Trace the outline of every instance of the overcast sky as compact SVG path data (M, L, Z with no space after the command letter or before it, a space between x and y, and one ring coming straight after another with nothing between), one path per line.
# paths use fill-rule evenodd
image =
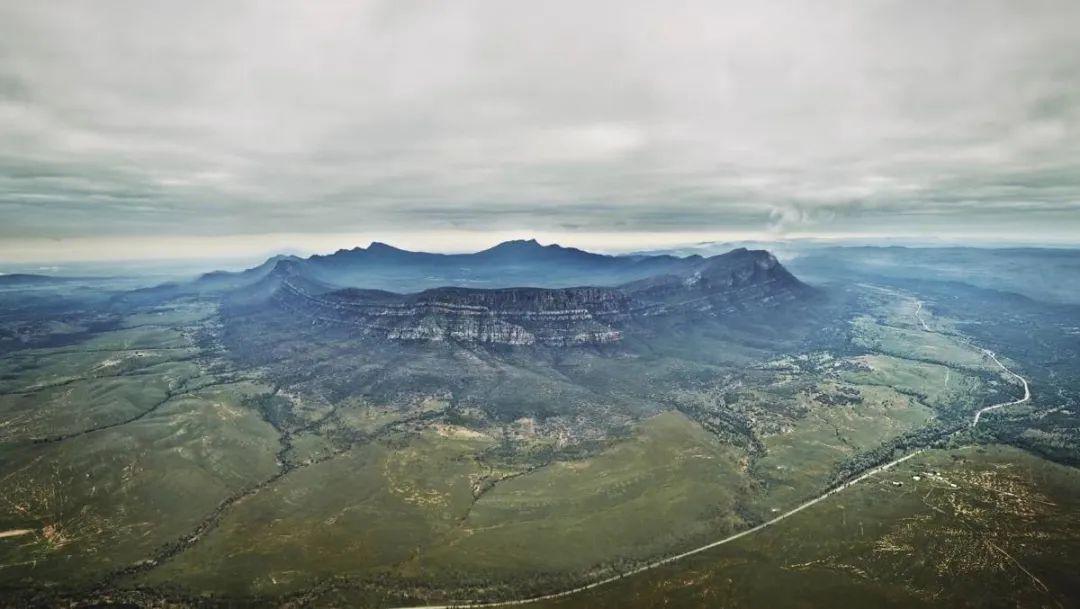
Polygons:
M629 247L709 238L874 235L1080 240L1080 2L1073 0L718 2L465 1L301 2L0 1L0 259L91 256L182 255L288 246L325 250L373 238L433 249L469 249L508 235L534 235L577 245Z

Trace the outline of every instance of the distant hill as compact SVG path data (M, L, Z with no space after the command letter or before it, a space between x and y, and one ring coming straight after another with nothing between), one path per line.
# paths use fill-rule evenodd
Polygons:
M84 282L89 280L87 278L71 277L61 277L35 274L14 273L10 274L0 274L0 287L27 287L52 285L69 283Z
M652 319L680 315L721 317L748 310L762 311L808 296L812 290L793 276L768 251L739 249L709 258L634 259L604 256L556 246L543 247L533 242L512 242L465 257L474 264L507 269L507 260L524 267L541 266L551 273L560 264L579 274L586 265L606 267L601 277L634 276L649 268L663 271L616 286L537 287L527 286L488 288L445 286L405 294L367 288L336 288L323 280L327 267L312 264L310 260L282 259L259 281L230 293L227 300L234 314L245 315L277 311L293 322L344 327L376 340L454 341L511 345L541 344L551 346L612 343L621 340L624 331L634 332ZM385 258L421 260L436 255L407 252L383 246L342 252L327 258L342 266L345 255L350 266L375 265ZM423 263L432 269L430 258Z
M790 260L789 265L801 275L823 281L847 282L854 281L873 281L879 278L914 281L955 282L986 289L1017 294L1039 301L1061 304L1080 304L1080 250L1059 248L903 247L870 247L856 246L818 248L804 251Z

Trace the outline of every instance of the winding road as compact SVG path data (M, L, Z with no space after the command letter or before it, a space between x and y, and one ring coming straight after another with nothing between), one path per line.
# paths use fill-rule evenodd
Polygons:
M1029 385L1027 380L1002 364L997 358L995 353L983 348L983 352L993 360L1002 370L1006 376L1010 376L1020 381L1022 384L1024 391L1023 397L1012 401L997 404L985 407L977 411L971 425L972 429L978 424L983 414L988 412L1008 406L1021 404L1030 400L1031 396Z
M999 360L994 352L988 349L982 348L980 350L993 361L1003 372L1005 376L1014 378L1022 384L1024 391L1023 397L1012 401L996 404L982 408L976 412L971 425L972 428L978 425L984 413L999 409L1004 407L1021 404L1030 400L1031 396L1029 385L1026 379L1008 368ZM915 310L914 315L924 331L933 333L926 323L921 314L923 307L923 301L917 301L917 305ZM948 383L949 372L947 370L945 384Z
M447 604L399 607L394 609L463 609L523 605L566 597L600 587L698 554L763 530L784 520L852 486L877 474L892 468L922 453L926 449L920 449L868 470L858 476L763 523L702 546L648 563L626 572L574 588L548 594L512 600L484 602L476 601L458 601ZM977 411L971 424L972 429L976 426L984 413L1008 406L1021 404L1030 400L1031 394L1027 380L1001 363L994 352L987 349L981 350L1002 369L1004 375L1020 380L1025 391L1022 398L985 407ZM915 316L925 332L933 332L921 317L922 302L918 301Z

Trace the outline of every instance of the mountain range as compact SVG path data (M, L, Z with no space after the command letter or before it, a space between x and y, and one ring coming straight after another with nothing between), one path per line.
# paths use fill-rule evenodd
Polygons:
M468 254L444 254L408 251L375 241L366 248L343 249L328 255L315 255L305 259L294 256L274 256L260 266L237 273L214 272L199 278L202 285L232 285L267 275L278 261L289 260L301 266L309 277L329 284L395 291L414 291L451 285L484 288L515 287L565 287L585 285L615 285L663 273L683 271L704 259L700 256L679 257L664 255L616 256L599 254L557 245L541 245L535 240L506 241L486 250Z
M640 326L650 318L680 313L722 315L778 306L810 294L812 290L792 275L768 251L739 249L715 256L607 256L555 245L543 246L532 240L507 242L474 254L448 255L406 251L382 244L307 258L275 257L260 266L237 273L212 273L199 278L196 285L227 288L226 302L235 316L270 308L313 323L347 326L361 336L386 340L456 341L493 344L562 346L618 342L626 330Z

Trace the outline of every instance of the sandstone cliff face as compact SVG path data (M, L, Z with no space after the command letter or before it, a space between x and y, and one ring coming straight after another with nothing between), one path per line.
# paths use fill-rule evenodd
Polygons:
M315 321L349 325L368 335L393 340L455 341L512 345L541 344L555 346L610 343L620 340L620 332L611 325L623 318L630 307L630 299L618 290L610 288L577 288L557 289L515 288L495 290L475 290L463 288L441 288L414 294L402 295L362 290L341 290L321 294L311 289L292 267L284 266L272 275L276 285L270 299L274 305L296 314L310 317Z
M741 310L776 306L796 299L808 289L766 252L735 251L705 260L686 273L653 277L615 288L595 287L549 289L533 288L478 289L449 287L402 295L382 291L350 289L334 290L305 278L300 267L286 260L278 264L260 290L274 306L319 323L345 324L368 336L388 340L433 341L456 341L486 344L566 346L607 344L619 341L627 327L649 317L687 311L727 315Z

